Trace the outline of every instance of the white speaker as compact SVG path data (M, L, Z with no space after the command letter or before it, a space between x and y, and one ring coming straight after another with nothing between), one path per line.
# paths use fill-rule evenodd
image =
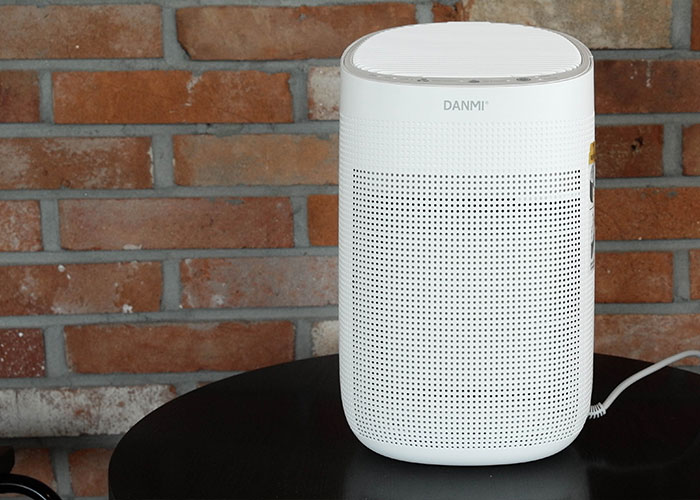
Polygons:
M549 30L515 25L470 22L411 25L370 34L349 46L341 59L339 222L339 271L340 375L343 406L349 426L361 442L378 453L405 461L434 464L479 465L523 462L549 456L570 445L582 428L589 412L592 380L594 287L594 140L593 59L587 47L569 36Z

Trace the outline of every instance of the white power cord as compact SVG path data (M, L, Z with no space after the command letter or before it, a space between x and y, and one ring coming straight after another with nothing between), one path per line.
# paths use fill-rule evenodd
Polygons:
M695 356L700 358L700 350L690 350L681 352L662 360L642 370L626 379L617 386L603 402L592 405L589 410L588 419L594 419L604 416L609 408L617 397L627 388L634 383L647 376L661 369L662 368L687 357Z

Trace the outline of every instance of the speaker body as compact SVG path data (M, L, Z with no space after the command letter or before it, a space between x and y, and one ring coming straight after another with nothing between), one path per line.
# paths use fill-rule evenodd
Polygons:
M480 465L522 462L549 456L568 446L582 429L589 410L592 380L594 281L594 125L592 56L585 46L564 34L536 28L492 23L445 23L405 26L368 35L347 48L341 60L339 224L339 302L341 395L348 424L361 442L378 453L405 461L434 464Z

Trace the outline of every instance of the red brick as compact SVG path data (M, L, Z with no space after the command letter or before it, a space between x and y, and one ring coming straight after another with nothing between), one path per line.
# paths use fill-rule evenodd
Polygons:
M12 329L8 330L0 330L0 378L31 377L45 377L45 358L43 334L41 330L31 329Z
M700 299L700 250L692 250L689 252L690 258L690 299Z
M0 283L11 285L0 287L0 315L7 316L38 314L66 314L155 311L159 309L162 283L160 264L151 262L132 262L128 263L44 265L0 267Z
M339 114L340 69L336 66L310 67L308 76L307 87L309 114L309 118L313 120L338 120ZM614 69L607 71L602 75L598 72L605 70L597 65L616 63L623 65L629 63L644 63L644 61L599 61L596 66L596 92L603 94L605 102L596 101L596 111L600 113L619 112L612 109L613 105L618 106L615 101L618 97L615 85L608 85L608 78L618 78L618 75L604 76L608 73L614 73ZM674 107L680 111L684 111L681 106L676 105L672 99L659 100L660 105ZM683 98L692 102L696 96L692 93L683 93L684 89L678 88L676 93L683 94ZM642 131L654 135L658 132L653 126L639 126ZM643 97L649 99L658 97L658 89L654 89ZM632 87L631 84L623 83L622 88ZM648 105L639 98L640 106ZM656 64L665 61L650 61L650 63ZM644 112L640 109L625 112ZM630 131L624 131L620 132L626 136ZM679 61L683 63L693 63L693 61ZM668 88L672 89L676 87L672 85Z
M336 66L311 67L308 72L307 90L308 98L308 118L312 120L339 120L340 84L340 68Z
M337 120L339 116L340 69L336 66L310 67L308 76L307 87L309 114L309 119L316 120ZM615 101L618 97L615 84L609 86L607 78L618 78L618 75L604 76L608 73L614 73L615 69L599 74L606 68L600 69L598 65L617 63L624 65L628 63L644 63L644 61L599 61L596 66L596 92L603 94L605 102L596 101L596 111L600 113L619 112L612 109L613 105L618 106ZM695 100L694 91L685 93L683 88L678 88L676 93L683 94L683 98L689 102ZM672 99L659 100L660 105L674 107L680 111L684 111L681 106L676 105ZM639 126L640 130L655 136L658 130L653 126ZM658 88L644 96L644 100L658 97ZM620 127L624 136L632 131L624 131L624 127ZM631 87L631 84L623 83L621 88ZM639 98L640 106L648 105ZM654 65L664 61L653 61ZM693 63L693 61L680 61L684 63ZM644 112L633 110L625 112ZM669 88L676 88L672 84ZM666 84L662 83L662 87Z
M0 201L0 251L37 251L42 249L41 224L41 218L39 204L35 201ZM2 168L2 159L0 163L0 171Z
M49 450L44 448L15 448L15 464L11 473L29 476L38 480L48 485L54 489L56 488L56 482Z
M598 189L596 193L596 235L598 240L630 240L700 238L700 187L671 187L669 188L628 188Z
M57 123L209 123L292 122L292 102L288 83L289 75L285 73L270 74L257 71L211 71L196 75L187 71L127 71L123 72L58 72L53 74L54 118Z
M674 61L652 60L603 60L597 62L595 66L596 113L646 113L669 112L700 112L700 60L678 60Z
M32 71L0 71L0 123L25 122L39 122L39 90L37 73Z
M700 50L700 0L693 0L692 10L691 25L692 29L691 34L691 50Z
M111 5L89 6L63 5L45 6L0 6L0 59L105 58L162 57L160 7L153 5Z
M74 250L98 249L179 248L274 248L293 246L293 216L289 198L215 198L211 199L171 198L167 199L75 200L63 200L59 202L60 231L63 248Z
M449 22L462 21L466 20L467 16L464 11L464 4L458 1L455 5L451 6L437 3L433 3L432 8L432 13L434 22Z
M331 58L337 58L348 45L361 36L385 28L415 23L415 6L402 3L376 3L361 5L283 7L235 6L221 6L184 8L177 11L178 39L191 58L197 60L231 59L236 60Z
M311 245L328 246L338 246L338 195L310 195L307 200L307 211L309 240Z
M684 175L691 175L695 176L700 175L700 124L698 124L683 128L683 156L682 165Z
M452 7L437 4L433 4L434 21L479 21L502 22L545 27L573 35L591 48L671 48L671 0L636 0L632 2L622 2L615 0L579 0L575 2L551 0L520 0L516 2L509 0L463 0Z
M596 258L596 302L603 303L636 303L673 302L673 255L669 252L624 252L622 253L597 253Z
M86 189L140 189L153 187L151 152L151 139L146 137L130 138L102 138L66 137L64 138L26 138L0 139L0 156L3 160L0 164L0 189L54 189L63 188Z
M70 326L65 328L66 350L71 370L80 373L112 373L191 372L201 370L215 370L226 371L249 370L293 360L294 356L294 328L291 322L273 322L243 323L237 322L217 323L102 325Z
M635 126L605 126L596 128L596 173L598 178L631 177L650 177L663 175L663 125L637 125Z
M700 315L687 314L683 315L640 315L597 315L595 321L595 350L600 353L645 360L651 362L655 362L681 351L695 349L700 345ZM685 365L700 364L696 358L689 358L678 363Z
M69 457L69 461L72 489L74 494L79 497L108 497L108 466L113 450L107 449L84 449L70 453Z
M0 389L0 412L3 416L3 424L0 428L0 437L24 437L96 435L120 435L127 431L147 414L172 399L175 395L174 387L166 385L144 385L142 386L108 386L65 388L36 388Z
M211 185L285 185L338 184L338 136L264 134L246 134L224 137L206 135L174 136L174 154L175 182L180 185L206 186Z
M188 259L181 263L182 305L186 308L260 307L319 306L337 304L337 257L304 257L279 257L224 259Z

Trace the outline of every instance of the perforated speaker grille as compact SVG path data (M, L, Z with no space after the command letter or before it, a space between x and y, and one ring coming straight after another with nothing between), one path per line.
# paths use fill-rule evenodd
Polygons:
M587 152L591 139L592 121L545 123L464 124L360 122L345 116L341 119L340 268L341 375L345 412L354 431L365 438L394 445L444 449L524 447L557 441L576 435L585 419L591 380L586 362L592 351L592 276L590 260Z

